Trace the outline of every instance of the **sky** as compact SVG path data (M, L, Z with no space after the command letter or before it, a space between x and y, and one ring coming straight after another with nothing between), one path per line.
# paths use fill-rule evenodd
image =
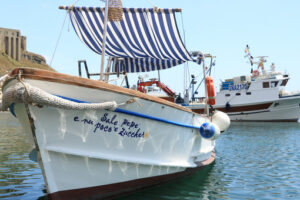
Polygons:
M253 56L268 56L265 68L269 69L271 63L275 63L277 71L287 72L292 77L286 89L291 91L300 90L300 68L298 60L300 56L300 0L253 0L249 1L239 0L122 0L123 7L151 7L155 6L161 8L182 8L182 13L177 15L177 21L181 34L185 33L186 48L190 51L200 51L216 56L216 64L212 71L217 91L221 80L243 75L250 75L251 66L244 56L244 51L247 43L250 47L250 51ZM0 27L20 30L22 35L27 36L27 50L44 56L48 64L58 72L74 75L78 75L77 61L86 59L91 73L99 73L101 56L88 49L79 39L75 33L68 17L62 29L63 23L66 16L66 11L57 9L62 5L70 5L74 4L80 6L96 6L103 7L104 3L99 0L13 0L7 1L1 0ZM170 69L161 71L161 80L172 89L178 93L183 91L184 87L183 71L185 66L181 65ZM200 83L202 75L202 66L189 63L189 73L195 75ZM145 76L145 72L141 74L130 74L129 82L135 85L138 75ZM149 78L157 77L157 73L147 73ZM203 94L201 90L199 95Z

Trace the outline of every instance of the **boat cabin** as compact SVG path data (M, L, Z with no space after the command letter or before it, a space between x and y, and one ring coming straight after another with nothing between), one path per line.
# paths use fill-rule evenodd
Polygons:
M254 102L263 99L266 101L278 98L282 95L283 87L285 87L290 77L286 74L283 74L279 72L273 72L267 73L266 71L263 75L255 77L253 76L239 76L232 79L227 79L221 83L220 91L216 97L216 102L222 102L227 101L239 103L244 103L249 102L249 98Z

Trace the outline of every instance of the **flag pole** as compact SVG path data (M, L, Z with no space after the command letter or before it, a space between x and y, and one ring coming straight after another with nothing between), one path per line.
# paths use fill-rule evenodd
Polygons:
M105 11L104 26L103 35L102 48L101 63L100 74L100 78L99 80L103 81L103 77L104 63L105 50L106 40L107 25L108 17L108 1L110 0L106 0L105 3Z

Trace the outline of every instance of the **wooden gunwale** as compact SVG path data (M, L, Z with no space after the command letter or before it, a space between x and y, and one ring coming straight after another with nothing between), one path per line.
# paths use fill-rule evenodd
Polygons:
M10 72L9 76L13 78L17 77L20 71L22 78L25 78L37 80L41 80L59 83L73 85L90 88L114 92L116 93L120 93L132 96L132 97L136 97L158 103L178 109L187 112L199 115L188 108L179 105L169 101L153 96L148 95L135 90L124 88L101 81L88 79L55 72L45 70L29 68L16 68Z

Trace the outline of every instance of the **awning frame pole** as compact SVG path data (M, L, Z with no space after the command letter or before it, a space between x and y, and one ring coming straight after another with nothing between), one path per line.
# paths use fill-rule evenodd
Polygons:
M106 40L107 25L108 17L108 4L109 0L106 0L105 5L105 10L104 27L103 33L102 50L101 60L100 77L101 82L103 79L103 75L104 63L104 59Z
M206 108L206 113L208 117L209 115L209 111L208 100L208 96L207 85L206 87L207 83L206 80L205 65L205 60L204 55L202 59L203 65L203 77L204 81L205 85L204 83L205 92L205 96L206 96L205 100Z

